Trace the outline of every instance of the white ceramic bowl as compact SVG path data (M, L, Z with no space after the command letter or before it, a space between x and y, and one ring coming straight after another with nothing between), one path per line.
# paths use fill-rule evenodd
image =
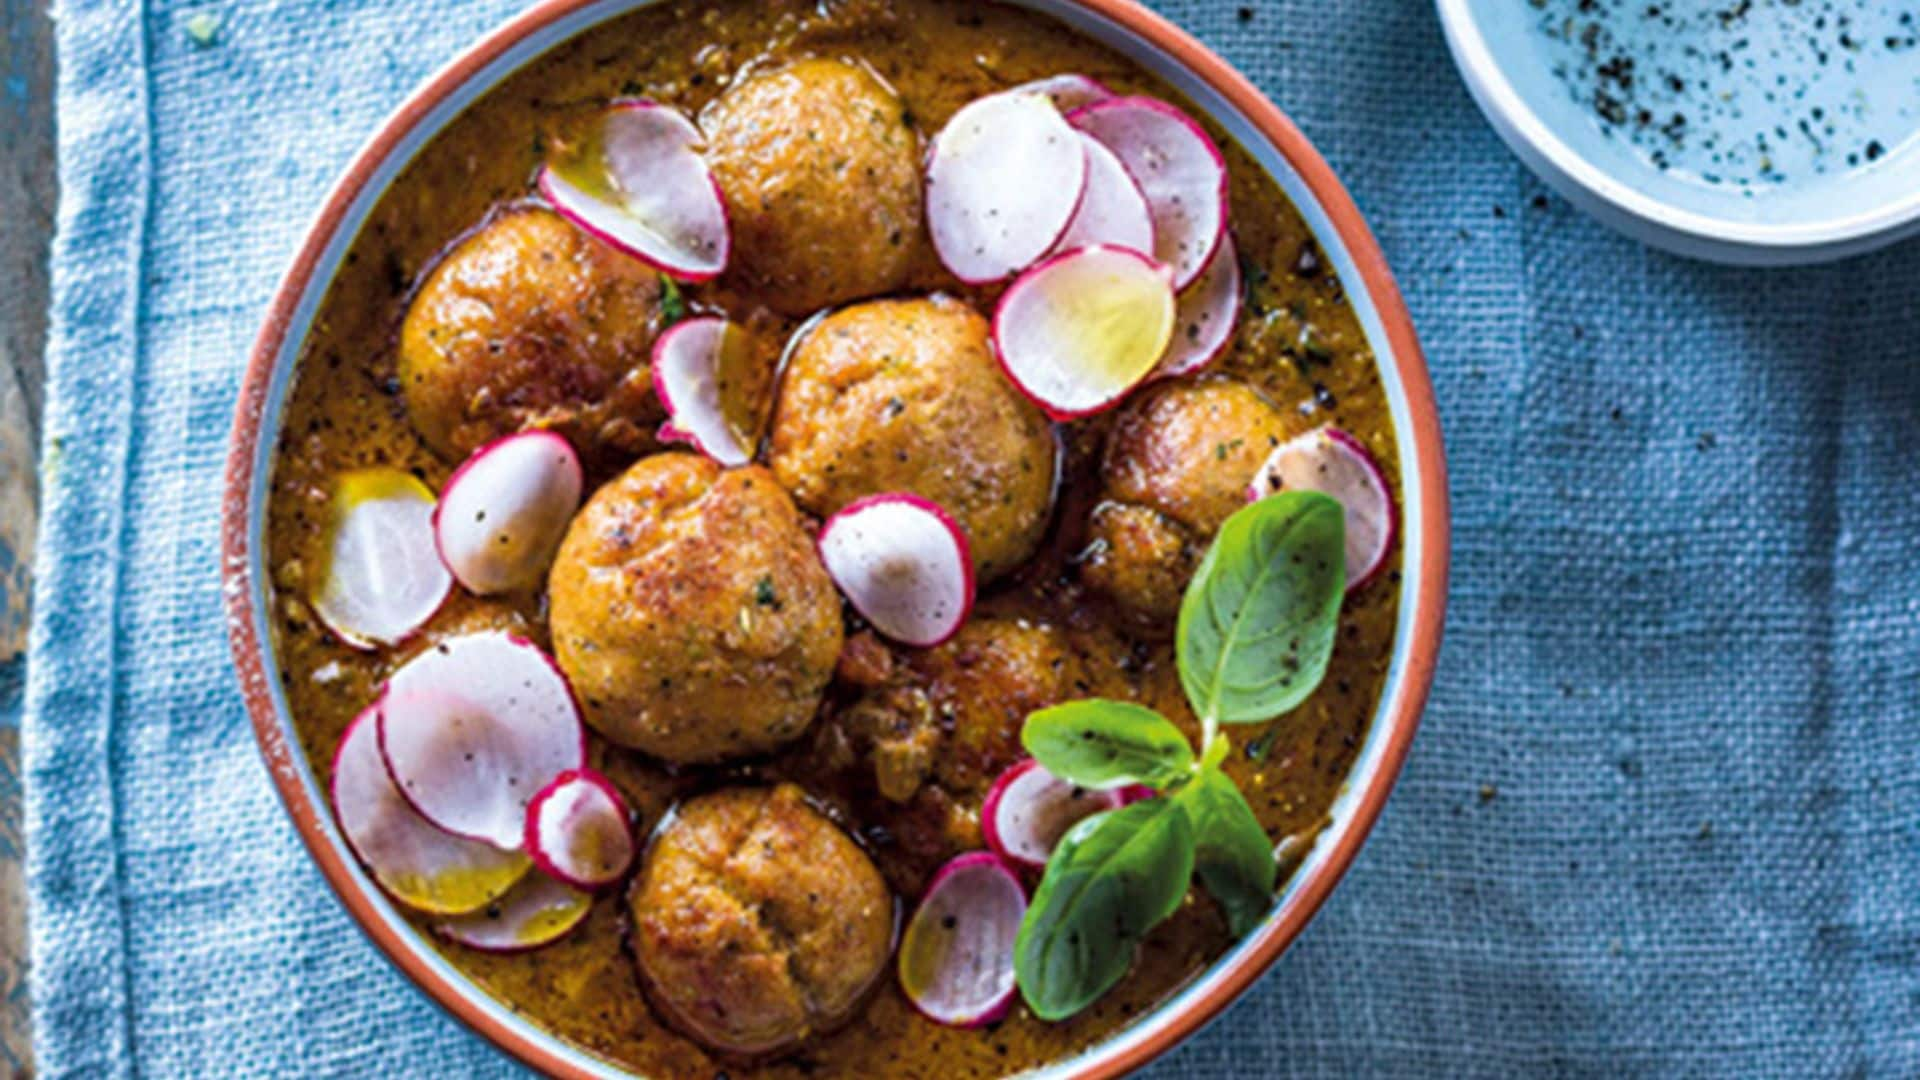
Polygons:
M1568 200L1625 235L1678 254L1734 264L1772 266L1822 262L1862 253L1920 233L1920 20L1920 9L1898 0L1844 0L1804 5L1756 4L1743 16L1731 3L1710 5L1698 0L1589 0L1585 14L1577 0L1436 0L1448 42L1465 82L1492 125L1524 163ZM1635 70L1602 69L1618 55L1635 59ZM1608 123L1595 103L1599 103L1625 122Z

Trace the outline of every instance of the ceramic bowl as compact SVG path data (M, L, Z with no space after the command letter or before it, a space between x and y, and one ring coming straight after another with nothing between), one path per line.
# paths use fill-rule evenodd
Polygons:
M1118 1075L1157 1056L1221 1011L1267 969L1302 929L1352 861L1387 799L1411 743L1437 660L1446 586L1449 526L1442 445L1430 383L1410 319L1377 245L1348 194L1300 131L1250 83L1184 32L1129 0L1019 0L1020 4L1056 18L1153 70L1193 100L1270 170L1303 214L1343 281L1381 367L1402 461L1404 521L1403 593L1391 670L1377 714L1329 830L1291 880L1268 921L1174 998L1107 1041L1047 1070L1054 1075L1088 1078ZM229 453L223 549L232 643L245 700L264 758L295 826L332 889L379 949L443 1009L533 1068L561 1077L619 1076L618 1070L532 1026L476 987L437 954L370 881L345 845L293 730L268 632L270 575L263 563L269 472L293 369L318 305L353 237L409 157L467 105L529 59L648 0L545 0L484 38L425 84L376 132L330 195L274 299L245 376Z
M1572 203L1622 233L1677 254L1736 264L1770 266L1820 262L1862 253L1920 232L1920 10L1895 0L1808 0L1796 4L1635 0L1436 0L1447 39L1466 84L1496 130L1525 164Z

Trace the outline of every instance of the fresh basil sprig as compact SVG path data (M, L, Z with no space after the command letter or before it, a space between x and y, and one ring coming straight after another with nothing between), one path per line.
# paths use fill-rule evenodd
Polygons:
M1277 869L1270 840L1243 795L1221 767L1230 746L1219 724L1264 722L1300 704L1322 680L1333 646L1344 585L1344 515L1339 503L1321 494L1285 491L1241 509L1224 524L1185 593L1177 630L1176 653L1182 685L1203 729L1198 757L1180 729L1153 710L1133 703L1090 698L1031 713L1021 734L1024 747L1051 773L1077 785L1101 790L1144 783L1160 796L1085 818L1057 844L1015 940L1015 969L1021 993L1037 1017L1060 1020L1086 1008L1126 975L1138 940L1176 909L1196 872L1238 937L1256 928L1272 905Z

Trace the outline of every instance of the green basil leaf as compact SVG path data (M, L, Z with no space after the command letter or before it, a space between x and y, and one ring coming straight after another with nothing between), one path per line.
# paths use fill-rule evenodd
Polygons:
M1288 491L1257 501L1236 512L1222 527L1185 593L1177 624L1177 660L1181 682L1196 713L1226 723L1250 723L1268 720L1299 705L1322 680L1332 651L1344 588L1344 514L1338 501L1316 492Z
M1208 769L1174 796L1191 819L1196 839L1196 870L1203 885L1224 910L1232 933L1240 938L1258 926L1272 908L1277 872L1272 844L1236 784L1220 770Z
M1194 757L1186 735L1156 711L1130 702L1086 698L1030 713L1022 730L1022 744L1053 775L1084 788L1105 790L1135 783L1161 788L1189 774Z
M1066 834L1053 853L1015 940L1015 962L1018 985L1031 1010L1044 1020L1060 1020L1081 1011L1123 978L1133 963L1136 943L1176 909L1189 888L1195 857L1194 829L1182 807L1171 798L1152 798L1084 819Z

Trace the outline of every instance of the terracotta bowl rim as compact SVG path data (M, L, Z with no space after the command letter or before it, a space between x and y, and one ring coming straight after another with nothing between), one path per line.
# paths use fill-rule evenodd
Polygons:
M1370 301L1392 358L1383 371L1400 390L1394 424L1409 501L1402 517L1419 525L1408 530L1402 592L1393 671L1361 757L1371 759L1365 783L1342 796L1344 826L1335 826L1303 867L1264 926L1154 1013L1073 1058L1043 1067L1050 1074L1086 1080L1122 1075L1160 1056L1236 1001L1297 937L1348 869L1382 810L1409 751L1437 664L1444 618L1450 531L1443 443L1431 383L1409 313L1376 241L1352 198L1301 131L1245 77L1179 27L1132 0L1020 0L1020 5L1065 14L1133 36L1157 54L1155 71L1178 71L1224 100L1286 163L1316 201L1358 275L1346 284ZM255 545L268 487L256 472L280 362L295 325L315 277L335 270L339 231L389 160L456 92L526 41L578 13L605 6L609 18L650 0L543 0L484 36L416 90L375 132L331 191L277 290L244 373L229 449L222 515L222 573L232 651L251 725L282 802L325 879L361 929L396 967L445 1011L530 1067L560 1078L627 1075L496 1006L382 909L387 904L335 837L322 791L276 702L265 632L266 583L256 577Z

